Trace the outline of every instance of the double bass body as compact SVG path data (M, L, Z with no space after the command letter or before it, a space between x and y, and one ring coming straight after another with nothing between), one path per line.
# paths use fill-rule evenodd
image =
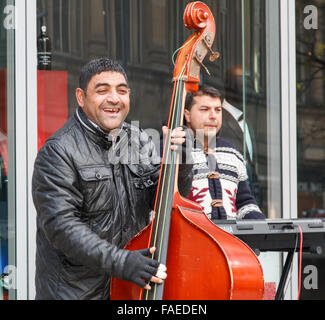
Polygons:
M168 247L167 264L168 277L165 281L163 300L258 300L263 299L264 289L264 282L262 268L256 256L248 246L238 239L217 227L203 214L200 206L182 197L176 192L170 227L170 239ZM116 279L112 279L111 288L111 300L139 300L143 298L143 289L129 282ZM132 239L126 247L127 250L137 250L148 246L151 224L140 233Z

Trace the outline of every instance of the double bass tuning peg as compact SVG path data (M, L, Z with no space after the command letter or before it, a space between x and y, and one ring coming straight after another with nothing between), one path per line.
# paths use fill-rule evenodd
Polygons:
M208 49L211 54L209 58L210 62L214 62L216 60L220 57L220 53L218 52L214 52L211 47L210 43L211 43L209 36L207 36L203 38L203 42L204 44ZM197 50L194 57L201 67L206 71L209 76L211 76L211 75L207 67L203 64L203 60L204 58L202 52L199 50Z
M211 53L212 53L209 58L210 61L213 62L219 58L220 57L220 53L218 52L213 52L211 49Z
M220 57L220 53L218 52L213 51L212 49L211 40L209 36L208 35L204 38L204 42L207 47L209 50L211 54L209 58L210 61L213 62L219 58Z

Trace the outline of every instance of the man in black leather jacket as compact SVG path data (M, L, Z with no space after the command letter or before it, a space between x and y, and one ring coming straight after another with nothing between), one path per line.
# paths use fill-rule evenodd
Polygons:
M76 91L76 97L80 106L66 124L51 137L40 150L36 159L32 184L34 202L37 212L36 295L36 299L109 299L110 276L130 281L147 289L151 287L142 280L161 283L166 276L166 269L156 261L147 257L155 248L146 249L133 252L122 249L129 240L149 223L159 175L160 159L151 140L144 131L124 122L129 110L129 101L130 91L125 72L119 64L109 59L98 59L90 62L81 70L80 87ZM192 166L183 166L180 171L179 188L182 195L187 196L191 188ZM172 135L172 143L183 144L185 133L178 128Z

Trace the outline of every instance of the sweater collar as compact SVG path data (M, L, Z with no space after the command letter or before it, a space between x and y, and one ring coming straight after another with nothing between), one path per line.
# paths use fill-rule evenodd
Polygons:
M210 149L212 149L214 150L220 138L221 129L217 134L215 138L216 139L211 139L210 143L208 147L204 147L199 139L195 138L194 139L194 148L196 149L200 149L206 151Z

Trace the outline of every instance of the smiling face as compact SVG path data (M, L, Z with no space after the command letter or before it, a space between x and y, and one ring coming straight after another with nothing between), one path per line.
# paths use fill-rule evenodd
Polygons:
M130 90L123 74L113 71L105 71L95 75L91 79L87 87L86 92L80 88L76 89L76 97L79 104L88 118L99 126L103 130L108 133L113 130L121 127L122 124L129 113L130 105Z
M212 97L208 95L199 95L194 97L192 105L190 110L185 110L184 113L187 124L188 127L192 129L196 137L201 137L201 133L199 136L199 131L203 132L204 138L202 142L206 143L216 136L220 130L222 125L222 105L220 97Z

